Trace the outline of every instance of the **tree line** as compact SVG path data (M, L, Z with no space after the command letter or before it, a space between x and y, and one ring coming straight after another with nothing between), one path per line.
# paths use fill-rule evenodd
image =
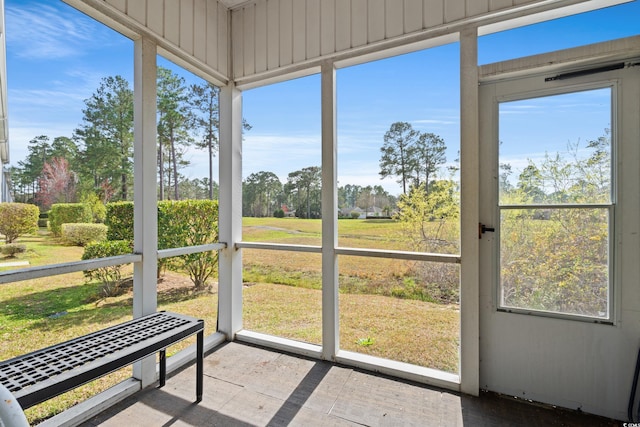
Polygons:
M97 198L104 202L132 199L133 171L133 92L128 81L119 75L102 78L98 88L84 103L82 121L70 136L59 136L52 138L46 135L35 136L28 144L26 158L11 169L14 199L20 202L33 203L46 210L54 203L74 202L88 198ZM159 199L217 198L217 185L213 178L213 161L218 149L219 106L219 88L209 83L187 85L185 79L165 67L158 67L157 96L157 162ZM190 146L207 151L209 166L209 177L188 179L181 173L190 163L185 155ZM246 122L245 129L251 128Z
M310 166L289 173L286 182L282 183L275 173L268 171L262 171L250 174L243 182L243 216L258 217L265 217L285 214L302 218L321 218L321 168L317 166ZM396 202L396 197L390 194L380 185L371 186L347 185L338 187L338 204L340 208L359 208L365 212L377 207L389 216Z
M380 177L396 176L403 189L403 195L408 198L407 189L422 188L428 193L436 179L439 168L446 162L446 145L441 137L432 133L421 133L413 129L409 123L396 121L384 135L380 161ZM264 171L253 173L243 182L243 215L260 217L271 216L284 207L297 217L308 218L321 218L321 167L311 166L289 173L285 184L272 172ZM398 198L386 191L379 185L362 186L348 184L338 187L338 205L341 210L339 214L350 216L345 210L358 208L367 216L374 213L378 216L391 217L397 210Z

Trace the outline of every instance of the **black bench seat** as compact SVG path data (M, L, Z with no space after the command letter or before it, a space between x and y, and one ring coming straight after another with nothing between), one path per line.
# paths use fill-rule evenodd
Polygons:
M6 387L18 401L23 409L28 408L142 359L158 352L160 357L159 387L164 386L166 378L166 348L192 335L197 334L196 377L196 402L201 401L203 385L203 347L204 321L179 314L168 312L159 312L145 316L58 344L4 361L0 363L0 383Z

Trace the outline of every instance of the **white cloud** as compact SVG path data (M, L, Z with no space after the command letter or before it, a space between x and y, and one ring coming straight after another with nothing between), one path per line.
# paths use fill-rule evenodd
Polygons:
M23 58L54 59L66 58L79 55L95 43L108 43L107 29L95 24L93 20L62 4L58 7L43 3L21 4L17 5L12 2L6 2L5 19L7 30L7 50L15 55Z

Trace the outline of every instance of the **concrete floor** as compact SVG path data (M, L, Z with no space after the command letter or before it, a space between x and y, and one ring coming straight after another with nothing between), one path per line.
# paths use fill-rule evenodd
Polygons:
M372 374L324 362L311 360L239 343L227 343L205 357L204 399L195 405L195 367L191 366L170 377L163 389L149 388L127 399L84 424L88 426L297 426L553 426L619 426L623 423L578 413L529 404L485 393L478 397L461 396L454 393Z

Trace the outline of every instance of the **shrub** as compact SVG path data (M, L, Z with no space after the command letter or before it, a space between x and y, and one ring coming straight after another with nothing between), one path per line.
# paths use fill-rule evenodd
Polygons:
M354 219L358 219L360 217L360 213L356 211L352 211L350 214L351 218Z
M26 245L22 244L12 243L8 243L10 244L4 244L6 245L0 247L0 252L5 255L9 257L15 257L16 254L26 252Z
M134 209L133 202L114 202L106 204L106 208L105 223L108 227L107 238L109 240L133 240L133 223Z
M33 233L37 231L38 227L38 222L39 210L37 206L29 204L19 203L0 203L0 234L5 235L5 243L11 243L21 235Z
M81 202L89 206L91 213L93 219L92 222L99 223L104 223L106 216L106 209L105 205L95 193L91 192L82 197Z
M61 234L64 241L70 244L78 246L85 246L90 242L106 240L107 232L107 226L103 224L85 223L66 223L62 225L62 232Z
M61 228L62 224L71 223L88 223L92 222L92 216L90 208L86 204L78 203L68 203L66 204L53 204L49 214L49 227L54 236L59 237L61 236L62 229Z
M82 260L101 258L113 256L130 254L132 251L132 242L127 240L104 240L104 241L88 243L82 256ZM123 282L121 264L115 266L103 267L92 270L83 271L86 278L100 280L103 285L103 292L105 296L113 296L117 295Z
M184 200L182 201L163 201L158 204L158 248L162 249L191 246L213 243L218 241L218 201L204 200ZM208 278L214 273L217 266L218 251L210 251L185 255L175 258L170 261L173 267L183 269L187 271L196 288L204 287Z
M274 217L277 218L284 218L285 216L284 210L280 209L278 209L274 211Z

